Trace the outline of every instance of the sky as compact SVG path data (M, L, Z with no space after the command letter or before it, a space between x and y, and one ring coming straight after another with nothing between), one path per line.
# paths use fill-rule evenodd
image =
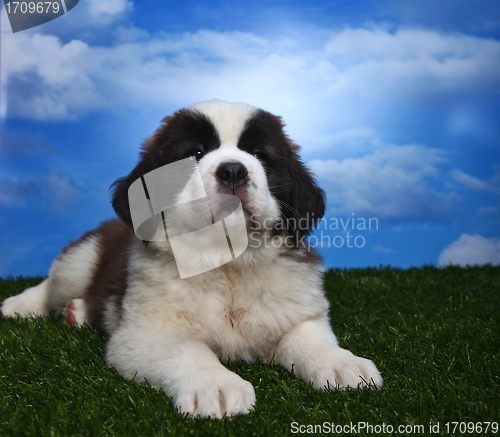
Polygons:
M161 118L196 102L214 99L249 103L283 117L288 135L301 146L302 157L327 195L327 212L309 244L319 250L327 267L461 265L500 264L500 3L496 0L389 0L253 1L217 0L204 2L160 0L81 0L73 9L57 19L28 30L13 33L5 9L1 5L0 148L0 276L46 275L52 261L63 247L114 214L110 204L110 185L136 166L140 145L158 126Z

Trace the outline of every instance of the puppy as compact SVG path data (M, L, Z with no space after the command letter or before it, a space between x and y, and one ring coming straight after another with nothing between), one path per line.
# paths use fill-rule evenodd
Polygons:
M305 238L324 213L324 194L298 157L298 147L286 136L281 118L249 105L210 101L182 109L163 120L158 130L144 143L139 162L129 175L115 182L112 203L119 218L105 222L67 247L52 264L48 278L40 284L4 301L2 307L3 316L47 315L51 312L63 313L68 324L93 326L109 335L105 361L125 378L150 383L162 388L172 399L180 412L189 416L220 418L249 413L257 401L251 384L226 368L221 362L230 358L251 362L257 359L272 361L299 375L318 389L334 387L382 386L382 378L374 364L340 347L329 323L329 306L323 291L323 269L318 255L305 242Z

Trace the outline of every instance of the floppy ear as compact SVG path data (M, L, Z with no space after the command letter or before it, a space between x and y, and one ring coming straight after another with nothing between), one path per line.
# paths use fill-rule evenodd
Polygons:
M287 226L288 234L300 238L309 234L318 223L323 216L325 211L325 194L323 190L319 188L314 178L309 171L301 161L294 149L298 149L298 147L293 145L293 152L294 158L290 170L290 175L292 180L292 184L290 196L290 205L294 209L289 211L292 216L293 220L291 220L292 226Z
M119 179L112 184L111 188L113 192L112 197L112 205L119 218L126 223L129 227L133 228L128 195L129 188L133 182L147 173L159 167L168 162L168 158L165 155L165 148L157 145L166 143L170 135L171 123L177 113L172 116L168 116L162 119L160 126L153 135L144 141L140 155L139 164L126 176Z
M113 192L112 197L112 205L119 218L131 228L133 227L129 203L128 191L131 184L139 178L149 171L144 162L144 156L137 166L132 170L128 176L119 179L112 184L112 188Z

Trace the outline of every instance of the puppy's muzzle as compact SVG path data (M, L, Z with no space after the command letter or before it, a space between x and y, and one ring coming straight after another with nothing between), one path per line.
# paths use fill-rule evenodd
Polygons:
M218 180L221 184L231 189L233 193L241 186L245 185L248 181L248 170L243 164L239 162L235 162L231 161L220 164L215 173Z

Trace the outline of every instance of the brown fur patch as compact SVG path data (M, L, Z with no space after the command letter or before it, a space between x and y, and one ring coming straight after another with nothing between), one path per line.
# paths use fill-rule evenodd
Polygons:
M98 238L99 249L98 262L94 275L84 297L87 307L88 323L99 330L105 332L104 318L104 313L107 303L113 300L120 311L121 303L127 287L127 269L129 257L129 253L132 242L136 238L132 230L119 219L114 219L102 223L92 234Z

